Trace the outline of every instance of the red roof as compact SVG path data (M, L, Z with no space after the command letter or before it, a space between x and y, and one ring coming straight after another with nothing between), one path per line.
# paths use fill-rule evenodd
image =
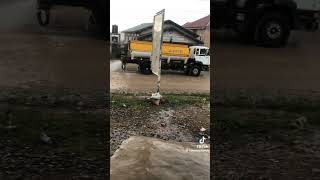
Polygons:
M204 28L208 26L210 26L210 15L209 15L192 22L187 22L187 23L183 25L183 27L188 28L193 28L200 29Z

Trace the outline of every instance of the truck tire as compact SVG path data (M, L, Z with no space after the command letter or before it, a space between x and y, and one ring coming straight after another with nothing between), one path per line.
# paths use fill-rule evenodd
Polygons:
M126 70L126 63L122 62L121 68L123 69L121 70Z
M199 76L201 72L201 68L197 65L192 66L190 69L190 73L189 71L190 75L195 76Z
M47 26L49 24L50 20L50 10L46 9L48 10L41 9L39 10L38 10L37 14L37 18L40 25L43 26Z
M138 71L142 74L144 74L144 66L141 64L139 64L138 67Z
M150 74L148 75L152 74L152 70L149 68L147 68L147 74Z
M255 38L255 42L259 45L261 45L267 47L280 47L286 44L288 40L290 33L290 23L287 17L278 13L268 13L261 18L256 27L254 36Z
M147 66L143 64L140 64L138 67L139 72L143 74L152 74L152 72L150 68L147 68Z

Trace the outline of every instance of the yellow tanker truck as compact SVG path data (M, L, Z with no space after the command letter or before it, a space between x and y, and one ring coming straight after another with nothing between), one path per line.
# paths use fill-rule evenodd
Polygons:
M185 74L195 76L199 76L202 71L209 70L210 62L209 48L202 46L189 46L185 44L163 43L162 46L161 69L166 70L175 70L184 71ZM151 62L150 60L152 48L152 42L146 41L142 41L134 40L129 42L125 51L121 56L122 64L122 69L125 69L127 63L133 63L138 64L139 71L144 74L151 74Z

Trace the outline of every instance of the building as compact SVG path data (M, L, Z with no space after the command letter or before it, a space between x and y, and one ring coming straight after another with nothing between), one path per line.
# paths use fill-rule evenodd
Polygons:
M170 20L165 20L164 25L163 42L167 42L180 43L191 45L203 45L203 41L201 41L199 35L185 28ZM144 23L139 25L123 31L121 33L121 43L126 44L128 41L133 40L144 40L151 41L152 39L152 31L153 23Z
M118 32L118 26L116 25L112 25L112 32L110 34L110 49L111 57L114 58L120 57L120 34Z
M183 25L183 27L192 31L200 36L200 40L204 42L204 44L206 47L210 47L210 15L209 15L192 22L189 22Z

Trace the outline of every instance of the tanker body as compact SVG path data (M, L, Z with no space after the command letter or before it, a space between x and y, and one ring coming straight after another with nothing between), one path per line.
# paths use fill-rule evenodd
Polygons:
M165 70L173 70L184 71L184 73L188 75L199 76L202 70L209 70L210 60L209 52L209 48L202 46L189 46L185 44L163 43L162 45L161 68ZM125 69L127 63L134 63L138 64L139 71L144 74L151 74L151 62L150 60L152 48L152 42L146 41L139 41L135 40L129 42L127 50L121 57L122 63L122 68Z

